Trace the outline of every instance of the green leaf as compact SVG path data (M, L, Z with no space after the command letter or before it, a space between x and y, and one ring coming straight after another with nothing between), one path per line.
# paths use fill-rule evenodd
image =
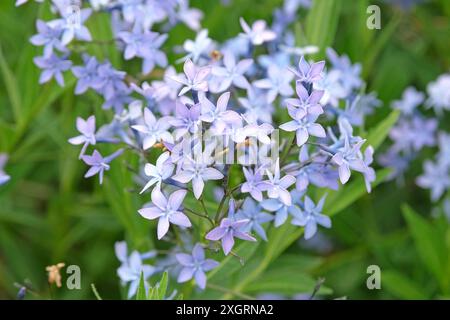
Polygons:
M138 289L137 288L136 300L146 300L146 296L145 283L143 272L141 272L139 284Z
M156 287L150 287L149 289L148 296L147 300L157 300L156 297Z
M375 150L381 145L388 135L391 129L397 121L400 114L400 110L392 110L388 117L379 123L376 127L369 131L365 145L365 147L372 146Z
M9 97L16 122L21 120L21 100L20 91L15 77L8 65L8 64L3 54L3 50L0 44L0 70L2 74L4 81L5 86Z
M216 281L216 279L228 278L232 274L236 271L241 269L242 267L241 261L237 257L230 254L223 259L219 266L213 269L208 275L208 279ZM244 263L253 255L258 247L260 242L249 242L247 241L242 243L233 250L236 255L244 259Z
M280 294L291 295L301 293L312 293L316 285L317 281L310 276L304 273L298 272L298 270L290 268L277 268L263 274L257 281L253 281L245 288L245 292L250 293L259 293L268 292ZM331 294L333 290L322 286L319 291L320 294Z
M335 35L341 10L342 0L315 0L306 20L306 35L310 45L314 45L318 46L321 53L323 54L325 48L331 45Z
M361 197L367 194L363 177L359 175L355 177L353 181L341 187L341 190L328 192L328 196L323 211L327 214L331 216L341 211L349 206ZM372 188L374 188L378 185L384 181L391 171L390 169L382 169L377 172L377 176L376 181L372 184Z
M158 296L159 300L163 300L165 297L167 291L168 283L168 274L166 270L163 274L161 279L158 285Z
M421 260L431 273L442 283L446 275L445 264L446 266L447 257L445 243L445 236L440 233L437 228L435 228L428 222L407 205L406 204L402 206L403 214L408 226L410 232L414 240L417 251Z
M423 291L420 285L416 284L413 280L396 271L383 271L381 277L382 289L384 289L397 298L404 299L419 300L423 300L429 298Z

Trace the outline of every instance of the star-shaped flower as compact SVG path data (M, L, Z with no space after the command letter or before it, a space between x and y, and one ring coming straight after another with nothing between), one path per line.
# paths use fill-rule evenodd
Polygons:
M208 66L206 67L199 67L195 66L193 62L189 59L187 59L184 64L184 70L185 76L179 77L181 76L174 76L172 79L184 85L179 94L181 96L192 90L196 92L208 92L208 83L206 79L210 74L212 68Z
M299 216L294 217L291 224L305 227L304 238L307 240L313 237L317 231L317 225L320 225L326 228L331 228L331 219L327 216L321 213L322 211L325 199L325 196L321 198L318 204L316 206L314 203L308 196L305 196L304 207Z
M94 176L94 175L99 174L99 181L102 185L104 172L110 169L109 163L114 159L123 153L123 149L119 149L119 150L107 157L103 158L101 154L95 149L92 155L83 155L81 158L85 163L91 167L86 173L84 177L87 178Z
M166 142L173 143L173 138L168 129L170 128L169 117L162 117L157 120L149 108L144 108L144 121L145 125L136 125L130 126L134 129L144 134L143 145L143 149L146 150L154 146L157 142L162 141Z
M194 278L195 278L196 283L201 289L205 289L206 285L206 277L205 273L217 267L220 264L216 261L211 259L206 259L204 250L201 244L196 244L193 249L191 255L183 253L176 254L176 258L183 267L181 270L177 280L180 284Z
M251 28L241 16L240 20L240 24L244 32L243 36L247 38L254 45L260 45L265 42L269 42L273 40L277 37L276 33L269 29L267 29L267 23L263 20L258 20L254 22Z
M81 134L81 135L71 138L68 140L70 144L77 145L83 144L83 146L79 156L80 160L84 154L86 149L89 145L95 145L96 143L95 132L96 128L95 123L95 116L93 115L85 120L79 117L77 118L76 125L77 129Z
M147 189L156 184L156 188L160 189L162 181L169 178L172 174L174 169L174 164L170 161L170 152L165 152L159 156L156 162L156 166L150 163L146 164L144 169L145 173L150 179L144 187L140 193L144 193Z
M138 210L139 214L143 217L150 220L158 219L157 236L160 240L168 232L170 224L173 224L184 227L191 227L191 223L186 215L182 212L179 209L186 195L187 191L185 190L178 190L171 194L168 200L158 188L154 188L151 195L152 202L153 206Z

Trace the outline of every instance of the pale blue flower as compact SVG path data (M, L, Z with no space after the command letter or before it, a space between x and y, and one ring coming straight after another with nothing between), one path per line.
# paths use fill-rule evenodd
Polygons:
M81 94L85 92L90 88L98 88L102 81L98 74L98 68L100 65L95 57L86 54L82 56L85 66L76 66L72 67L72 72L78 79L78 81L75 90L75 94Z
M255 81L253 85L258 88L268 90L267 97L269 103L272 103L278 95L285 97L293 96L291 95L295 92L292 88L290 83L294 77L294 75L273 64L268 67L267 74L268 78Z
M0 185L2 185L6 183L10 180L10 176L4 172L4 168L8 160L8 155L4 153L0 153Z
M208 56L212 49L213 42L208 36L208 30L203 28L196 36L195 41L189 40L184 41L183 49L188 54L182 60L191 59L196 64L201 56Z
M150 265L143 264L142 258L138 251L133 251L129 257L127 255L127 251L126 244L118 242L115 245L116 255L120 262L121 262L121 266L118 268L117 273L123 284L130 283L128 291L128 299L132 298L136 293L139 286L141 274L143 275L144 283L146 290L148 290L149 286L147 279L155 272L155 268Z
M299 216L301 212L298 206L299 201L302 196L304 192L300 192L296 190L291 192L291 198L294 199L293 203L291 205L287 205L282 202L278 199L267 199L263 200L260 204L263 209L275 214L274 222L274 226L278 227L284 224L287 220L289 215L293 217Z
M175 133L175 139L178 140L184 135L188 133L190 134L194 134L198 132L200 123L201 106L200 104L190 105L186 105L176 100L176 113L175 117L171 118L169 122L172 126L176 128Z
M91 35L88 29L84 24L91 14L93 9L88 8L82 9L78 12L75 13L70 10L64 9L60 11L62 18L55 20L51 21L50 23L58 26L63 29L63 33L61 39L61 41L64 46L71 42L74 39L85 41L91 41L92 39Z
M281 177L280 169L279 158L278 158L274 166L273 171L269 170L265 170L268 178L265 182L268 197L274 199L280 199L280 201L287 205L291 205L292 202L290 193L287 189L294 184L296 180L294 176L287 174Z
M254 199L258 201L262 201L263 197L262 192L265 191L265 186L262 182L262 168L255 168L254 170L243 167L242 169L246 180L241 187L241 193L249 193Z
M207 280L205 273L215 268L219 265L219 262L211 259L206 259L204 250L201 244L197 243L194 247L191 255L183 253L176 254L176 258L183 267L179 273L177 281L181 283L188 281L194 277L196 283L201 289L205 289Z
M200 96L201 112L200 120L204 122L211 123L211 130L213 130L215 134L221 134L228 128L234 126L239 126L242 122L241 118L237 112L231 110L227 110L227 107L230 96L230 92L225 92L218 98L216 106L209 100L204 96Z
M164 52L158 49L164 43L167 38L167 35L149 31L142 31L141 27L136 23L132 31L132 32L125 31L119 32L118 37L125 43L124 58L128 60L134 57L139 57L143 59L142 73L146 74L151 72L156 65L164 68L167 64L167 58Z
M212 68L208 66L204 67L200 67L195 66L193 62L189 59L187 59L184 64L184 70L185 76L174 76L173 79L178 82L184 86L178 95L181 96L192 90L196 92L208 92L208 83L206 79L210 74Z
M300 215L293 218L291 224L305 227L304 238L307 240L311 238L316 234L317 230L317 225L320 225L326 228L331 228L331 219L327 216L321 213L322 211L325 199L325 196L321 198L318 204L316 206L314 203L308 196L305 196L304 207L301 211Z
M301 82L297 81L296 84L296 92L298 96L298 99L294 98L286 99L285 101L288 106L294 107L296 111L294 119L300 119L307 115L319 115L323 113L323 109L321 105L320 106L320 101L325 91L319 90L313 90L309 93Z
M268 123L272 122L273 105L268 102L267 95L263 91L251 86L247 88L247 93L245 97L238 98L238 101L242 106L245 110L244 116L251 122L264 122Z
M439 76L437 80L428 84L427 88L427 92L429 96L426 103L429 107L433 107L435 111L438 115L442 115L443 110L450 110L450 74L444 74Z
M173 175L173 180L177 181L181 183L187 183L192 181L194 195L198 200L203 193L204 185L204 181L215 180L219 180L224 178L223 174L218 170L212 167L211 166L213 162L213 158L205 153L199 156L198 156L193 159L187 156L182 163L182 170L174 176Z
M33 59L35 64L40 68L43 69L39 79L39 83L42 84L47 82L54 78L61 87L65 86L64 85L64 78L62 72L66 71L70 69L72 65L71 61L64 58L59 57L53 54L48 57L43 56L41 57L36 57Z
M421 92L417 91L418 90L413 87L409 87L403 92L402 97L402 98L403 99L394 101L392 105L396 109L401 110L402 113L406 115L411 115L416 109L419 105L423 103L425 99L425 95Z
M185 24L190 28L196 31L200 29L200 21L203 17L203 12L195 8L190 8L189 5L189 1L187 0L178 0L178 5L177 18Z
M250 68L253 63L253 59L244 59L236 63L236 59L234 53L228 50L224 54L223 62L224 66L214 66L212 69L211 74L217 78L218 86L213 90L211 87L211 91L216 92L222 92L228 89L232 85L243 89L247 88L249 84L247 80L244 75Z
M241 220L246 219L250 221L240 230L249 233L252 231L256 232L264 241L267 241L267 236L265 231L261 224L271 221L275 218L271 215L261 211L261 208L255 201L248 197L244 201L242 208L236 213L235 218L237 220Z
M86 173L84 177L87 178L91 177L99 173L99 181L102 185L104 172L110 169L109 163L114 159L119 156L123 153L123 149L120 149L107 157L103 158L99 152L95 149L92 155L83 155L81 158L85 163L91 167Z
M288 113L294 120L281 125L280 129L290 132L295 131L296 133L296 142L298 146L304 145L308 140L310 135L315 137L324 138L326 137L326 133L323 127L319 124L314 122L318 119L318 115L314 115L310 114L308 115L304 115L300 118L297 117L302 114L299 110L303 110L292 106L288 106Z
M305 60L304 56L301 56L298 65L298 70L290 68L290 70L296 77L298 81L306 83L313 83L318 81L322 78L321 74L323 70L325 65L325 61L321 61L310 64Z
M347 183L351 175L350 169L363 173L367 171L367 167L362 158L361 153L361 145L367 140L362 140L352 145L349 143L348 139L345 139L345 145L332 157L332 161L338 165L339 175L342 184Z
M229 217L222 219L219 226L213 229L207 234L205 238L212 241L216 241L221 240L222 248L225 254L228 255L231 251L235 243L234 237L244 240L249 241L256 241L256 239L248 234L240 230L249 223L249 219L236 220L234 215L235 205L234 201L230 199L229 206Z
M437 201L450 187L450 170L449 166L439 162L434 163L428 160L424 163L424 174L423 174L417 178L416 182L421 188L431 189L431 197L432 201Z
M63 32L59 25L52 25L45 22L41 20L36 20L36 26L38 33L30 38L31 43L36 46L44 46L44 57L50 57L53 53L55 49L61 52L65 53L69 50L62 44L60 39Z
M240 24L244 32L245 33L241 35L246 38L254 45L260 45L266 42L272 41L277 37L276 33L269 29L267 29L267 23L263 20L258 20L253 23L251 28L241 16L240 20Z
M170 224L174 224L183 227L187 228L192 226L187 216L181 211L179 211L187 192L186 190L179 190L172 193L167 200L162 192L158 188L154 188L151 194L152 206L143 208L138 211L141 216L150 220L158 219L157 236L159 240L168 232Z
M163 152L158 158L155 165L148 163L144 166L144 171L147 177L150 177L150 180L146 184L140 193L142 193L152 186L156 184L156 188L161 189L161 183L172 175L174 168L174 164L170 161L170 152Z
M79 157L81 159L85 152L87 147L90 145L96 145L95 129L96 131L95 120L95 116L93 115L85 120L77 116L76 125L77 129L81 134L81 135L71 138L68 140L70 144L77 145L83 144Z
M130 126L135 130L141 132L143 135L143 150L147 150L154 146L157 142L162 141L173 143L173 137L169 132L170 124L167 117L162 117L157 120L153 113L146 107L144 110L144 125L136 125Z
M334 69L338 71L341 84L348 92L359 88L363 85L363 81L360 77L361 71L361 64L352 64L350 60L347 55L338 56L336 52L331 48L327 48L326 54L328 58L332 64Z

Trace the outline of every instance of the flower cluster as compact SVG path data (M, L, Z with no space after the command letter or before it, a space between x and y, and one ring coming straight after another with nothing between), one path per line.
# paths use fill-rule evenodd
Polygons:
M91 89L103 98L103 109L110 109L111 122L98 127L95 116L77 119L76 125L79 135L69 139L69 143L81 146L80 159L90 167L84 177L98 176L102 184L113 160L125 153L134 153L140 164L133 171L143 183L140 194L151 202L137 211L144 219L157 220L156 239L170 243L176 242L165 258L152 255L155 267L143 264L141 255L135 251L128 258L122 243L116 247L117 255L122 264L118 273L123 282L130 282L129 297L135 294L141 271L146 279L154 273L169 269L178 274L178 282L184 282L193 278L200 288L206 288L206 273L219 263L205 257L205 248L214 253L221 246L225 255L232 254L236 239L256 242L253 232L264 241L270 241L266 232L272 223L275 228L287 223L304 228L305 239L313 238L319 227L331 228L331 221L324 210L325 197L313 200L308 191L312 188L338 189L340 184L346 184L355 171L363 176L369 193L376 174L371 166L374 149L361 137L354 134L354 127L363 126L364 118L380 103L373 94L361 94L364 83L360 77L361 67L330 48L326 52L331 65L327 69L325 61L314 62L306 56L319 50L313 46L296 48L290 28L300 6L308 6L310 1L288 1L275 12L272 26L261 20L250 22L240 18L241 33L223 43L215 42L200 25L202 14L199 10L190 8L185 0L157 1L91 0L91 8L80 2L80 18L75 27L64 9L65 0L52 0L57 19L37 22L38 34L29 39L33 44L43 47L43 55L35 59L36 65L43 70L39 81L43 83L55 78L59 85L64 85L64 73L70 70L77 79L75 94L82 94ZM102 61L84 52L77 58L81 42L96 42L84 24L94 10L110 13L114 38L108 44L122 51L124 60L138 59L142 63L139 77L116 69L110 61ZM195 39L183 42L182 73L170 65L162 47L168 37L170 29L179 21L198 32ZM102 144L117 145L117 151L104 158L96 148L90 156L85 154L88 149ZM221 196L214 213L204 203L212 199L208 186L221 188ZM239 170L234 172L240 183L233 186L229 184L232 165Z
M401 100L396 101L392 104L393 108L398 109L401 114L397 125L391 130L390 134L393 144L386 153L380 156L379 160L381 164L393 168L392 177L402 178L404 173L408 168L411 162L417 158L423 148L437 146L438 150L434 160L426 160L424 164L424 173L416 179L417 185L423 188L431 190L431 200L436 203L450 188L450 135L438 128L438 119L434 118L427 118L424 112L418 108L422 105L428 108L433 108L438 118L443 115L444 110L450 110L450 97L449 93L450 83L450 75L446 74L440 76L437 80L429 84L427 88L427 94L418 91L412 87L407 88L404 92Z

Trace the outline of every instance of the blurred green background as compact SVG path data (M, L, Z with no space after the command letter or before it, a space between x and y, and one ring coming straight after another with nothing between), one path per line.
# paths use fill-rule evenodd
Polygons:
M103 298L120 298L122 294L116 272L119 265L113 250L114 242L125 238L133 247L143 250L148 244L149 223L136 215L140 200L135 194L135 184L124 166L114 165L103 188L99 187L96 179L83 180L85 166L77 159L79 150L67 143L67 139L75 135L75 117L96 113L99 119L107 117L100 107L102 102L94 93L78 96L73 95L74 78L66 73L66 86L62 89L53 82L42 86L38 84L39 71L31 60L41 52L27 41L35 32L35 19L49 19L49 9L32 2L16 9L12 0L0 1L0 152L10 153L10 161L6 169L13 179L0 188L0 299L14 298L18 290L14 283L24 283L28 279L41 298L63 298L94 299L90 286L94 282ZM450 230L445 218L433 218L428 192L415 187L414 179L421 171L422 160L432 155L434 149L429 149L413 165L402 187L393 182L383 183L369 195L365 195L333 217L333 229L325 231L319 249L294 242L280 258L294 272L285 274L296 276L298 267L310 279L325 278L325 286L334 292L324 298L376 299L450 298ZM450 0L429 1L406 10L383 1L320 0L315 2L311 11L301 11L295 26L296 36L300 44L313 43L323 47L332 46L340 53L346 53L355 62L361 62L368 92L375 91L384 104L368 121L367 128L373 128L390 114L389 102L400 97L403 90L411 84L424 91L426 84L450 69ZM211 39L223 40L240 32L238 19L241 15L249 21L259 18L271 21L273 9L281 4L281 0L233 0L224 8L215 0L192 0L190 5L202 9L206 15L201 25L209 29ZM82 272L82 290L49 289L45 266L61 262L80 265ZM111 35L106 14L97 14L87 24L95 39L110 39ZM366 267L373 264L379 265L382 271L382 290L366 289ZM375 3L381 7L382 30L370 30L366 28L367 6ZM87 49L98 56L111 59L116 68L122 68L120 54L112 47L87 45ZM196 34L180 25L171 32L165 48L181 44ZM268 286L252 293L271 292L290 297L298 288L287 289ZM270 274L278 274L270 263L264 280L270 284ZM448 115L439 125L450 129ZM170 56L172 62L179 57L174 54Z

